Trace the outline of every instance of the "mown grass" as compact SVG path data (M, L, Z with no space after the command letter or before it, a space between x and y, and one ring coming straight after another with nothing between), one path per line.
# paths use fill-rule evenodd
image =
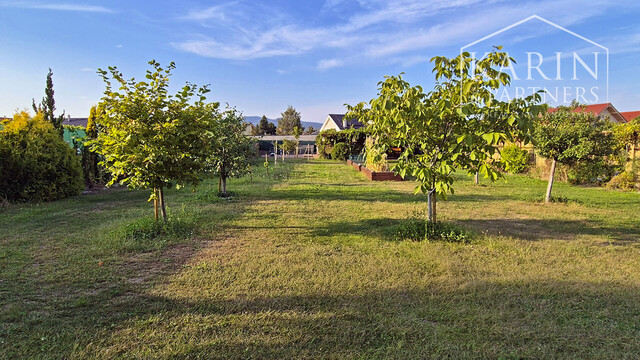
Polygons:
M267 177L259 164L253 177L230 181L229 188L235 195L228 200L216 197L217 182L209 181L195 191L172 191L166 196L172 213L192 221L194 231L163 237L159 243L127 234L126 229L152 215L146 193L115 190L39 205L13 205L0 212L0 358L477 358L514 359L555 358L636 358L640 351L639 194L558 184L553 191L571 202L540 204L546 183L521 176L508 176L508 181L474 186L466 175L459 175L456 194L438 203L439 218L479 234L469 243L393 241L394 230L415 212L425 209L424 197L412 195L413 183L372 183L346 165L320 161L288 163Z

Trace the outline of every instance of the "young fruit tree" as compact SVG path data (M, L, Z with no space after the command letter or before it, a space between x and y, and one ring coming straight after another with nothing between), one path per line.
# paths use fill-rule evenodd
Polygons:
M213 143L212 150L209 154L209 167L215 175L219 176L219 192L221 196L228 197L227 188L227 179L231 177L237 177L245 174L249 171L250 167L249 157L253 154L255 142L251 139L244 135L243 115L235 109L231 108L222 113L216 122L215 133L215 139Z
M284 139L283 140L281 147L284 153L289 154L296 151L297 147L297 142L292 140Z
M571 165L585 161L594 161L613 154L616 146L614 138L611 132L612 125L610 121L601 119L594 114L574 111L576 107L559 107L556 111L550 112L539 118L536 124L534 140L536 150L541 156L552 160L545 200L548 204L551 200L551 195L557 163Z
M99 73L107 86L99 106L103 109L101 116L95 120L100 129L96 139L91 142L94 151L102 155L104 159L101 163L112 176L109 186L117 182L127 185L131 189L153 189L149 201L153 200L156 221L160 210L163 220L167 220L164 192L166 188L194 185L200 182L207 168L209 153L213 139L215 122L219 114L219 103L206 103L207 86L201 87L188 83L174 95L169 94L169 81L171 72L175 67L173 62L165 69L158 62L150 61L151 70L147 70L146 81L137 81L125 78L115 67L109 67L109 71L99 69Z
M296 126L295 126L293 130L293 134L295 139L296 139L295 152L295 157L298 158L299 151L300 137L301 136L303 131L302 130L300 127Z
M510 85L510 76L500 70L509 66L514 60L498 48L478 61L465 52L455 58L437 57L432 59L436 81L435 89L425 94L421 86L412 86L400 76L392 76L379 83L379 96L369 102L348 107L347 119L358 119L368 126L377 154L386 154L391 147L401 148L402 152L392 170L402 177L413 176L418 183L414 193L427 193L429 222L436 224L436 194L445 197L448 191L453 193L454 171L460 169L468 171L470 175L478 172L494 181L502 175L493 164L498 145L503 142L518 139L526 143L530 138L534 118L542 108L539 104L541 98L538 92L522 99L516 98L508 102L500 101L494 96L501 88Z

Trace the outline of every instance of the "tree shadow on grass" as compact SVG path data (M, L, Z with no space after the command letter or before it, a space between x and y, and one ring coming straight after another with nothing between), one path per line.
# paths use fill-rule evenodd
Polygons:
M581 236L586 235L598 236L611 239L612 243L621 245L626 244L636 244L640 243L640 233L637 228L628 226L610 227L612 226L604 226L597 222L591 221L564 220L558 219L479 219L459 220L455 221L456 224L473 229L479 232L487 232L493 235L503 235L525 240L574 240Z
M352 235L366 236L372 238L376 238L380 240L393 240L393 236L397 228L402 224L407 222L407 219L376 218L372 219L365 219L358 221L333 222L312 227L310 236L315 238Z
M610 239L609 243L616 245L627 245L640 246L640 234L639 229L631 226L606 227L592 221L563 220L553 219L471 219L467 220L454 220L450 222L479 234L485 232L492 235L501 235L529 241L542 240L573 240L585 235L599 236L606 239ZM311 236L318 238L351 235L357 235L384 240L393 240L396 231L400 225L408 223L409 219L374 218L357 221L347 221L333 222L311 228Z
M308 188L295 188L298 184L288 187L280 188L276 188L260 195L261 199L272 200L291 200L314 201L318 200L329 201L335 200L342 201L375 202L405 203L409 204L422 203L426 203L427 199L425 194L415 194L411 191L400 191L382 187L373 186L367 183L345 184L319 184L314 184L303 185L306 186L315 185ZM526 201L521 195L515 194L511 195L501 194L487 194L469 193L459 194L448 195L446 200L438 199L439 202L450 203L462 202L464 203L479 202Z
M619 358L633 357L640 349L637 324L640 320L636 300L640 295L640 288L616 283L595 284L566 281L517 281L512 283L501 281L465 280L463 286L450 286L435 283L415 288L373 289L347 294L338 293L290 295L285 293L268 297L250 295L224 300L212 299L178 300L157 296L128 294L103 304L96 304L92 316L108 316L113 328L107 331L87 324L77 327L72 331L97 334L90 343L69 351L69 355L83 357L138 356L159 350L163 357L285 358L322 357L357 358L493 358L503 357L524 358L605 358L615 355Z
M460 194L456 193L456 194L447 196L447 200L443 200L437 199L441 202L449 202L453 203L460 202L466 203L471 202L478 203L482 202L483 203L497 202L508 201L520 201L523 199L515 195L493 194L486 194L470 193Z

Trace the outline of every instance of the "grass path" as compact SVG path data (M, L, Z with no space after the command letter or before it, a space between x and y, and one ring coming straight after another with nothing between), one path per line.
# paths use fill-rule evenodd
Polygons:
M571 200L567 203L546 205L530 200L544 193L544 182L522 177L510 177L508 182L475 186L462 175L455 195L439 205L439 217L476 231L478 235L471 244L423 243L392 240L393 228L424 205L423 198L412 196L412 183L372 183L346 165L317 161L290 163L267 178L259 168L254 180L240 179L229 184L236 195L229 203L214 196L216 183L203 184L196 193L170 192L169 204L185 204L186 213L201 225L193 239L165 244L139 243L124 239L117 231L134 219L150 214L145 194L116 191L47 204L15 206L0 213L0 357L9 358L362 358L488 358L517 359L540 358L635 358L640 351L640 272L638 195L559 185L553 190Z

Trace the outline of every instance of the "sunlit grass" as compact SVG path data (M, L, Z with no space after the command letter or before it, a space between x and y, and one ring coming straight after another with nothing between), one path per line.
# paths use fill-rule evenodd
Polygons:
M152 215L147 193L113 191L46 204L10 206L0 212L0 356L7 358L181 358L564 358L634 358L640 351L640 276L638 194L557 184L553 192L572 201L547 205L536 201L544 195L545 182L513 175L505 182L475 186L466 175L459 175L456 194L438 203L438 217L477 234L469 244L393 240L394 229L426 206L424 197L411 195L414 184L407 182L372 183L348 166L329 161L287 162L267 177L260 163L254 168L254 176L231 181L228 188L235 194L229 199L216 198L217 182L212 180L193 191L170 192L167 199L173 214L186 213L197 226L192 234L165 238L160 246L145 240L132 247L131 240L123 241L121 229Z

